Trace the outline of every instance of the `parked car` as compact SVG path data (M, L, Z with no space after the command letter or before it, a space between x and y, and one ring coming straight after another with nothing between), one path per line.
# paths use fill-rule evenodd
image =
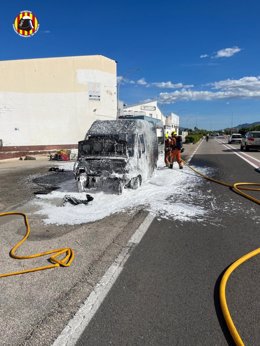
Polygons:
M143 181L150 177L157 165L158 155L158 144L155 126L145 120L139 120L120 119L114 120L95 121L87 133L85 139L78 144L78 159L74 167L75 178L80 192L90 189L97 189L111 193L121 194L124 187L135 189L139 187Z
M245 150L247 151L251 149L253 149L260 150L260 131L248 131L242 139L241 144L241 148L240 146L241 151Z
M234 133L230 135L228 139L228 142L229 144L234 143L241 143L242 137L242 135L238 133Z

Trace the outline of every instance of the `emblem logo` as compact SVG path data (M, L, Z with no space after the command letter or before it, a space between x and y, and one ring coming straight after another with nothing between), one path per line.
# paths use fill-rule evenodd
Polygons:
M37 18L31 11L25 10L20 12L18 16L15 18L13 26L15 32L19 35L23 37L30 37L36 34L38 30L40 25Z

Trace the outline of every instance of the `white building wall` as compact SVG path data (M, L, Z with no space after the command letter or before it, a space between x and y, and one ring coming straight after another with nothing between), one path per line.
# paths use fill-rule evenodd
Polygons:
M165 127L167 132L176 131L178 135L179 133L179 117L178 115L174 113L170 113L170 115L166 117Z
M83 57L76 57L7 61L0 62L0 138L3 142L3 146L26 146L74 144L83 139L86 132L94 121L98 119L116 119L117 113L116 68L116 62L102 56L87 56Z
M141 104L140 104L124 107L123 114L124 115L143 115L151 117L156 119L160 119L165 125L165 118L164 116L158 107L157 101L153 101Z

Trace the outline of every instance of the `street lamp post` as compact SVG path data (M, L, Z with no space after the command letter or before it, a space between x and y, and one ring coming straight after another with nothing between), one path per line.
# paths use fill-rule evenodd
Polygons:
M119 93L120 85L120 81L117 80L117 117L118 119L120 115L119 102Z

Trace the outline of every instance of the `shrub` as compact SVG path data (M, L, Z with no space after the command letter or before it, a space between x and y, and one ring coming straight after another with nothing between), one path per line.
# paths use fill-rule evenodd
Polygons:
M203 134L191 134L185 137L185 143L195 143L199 141L203 136Z

